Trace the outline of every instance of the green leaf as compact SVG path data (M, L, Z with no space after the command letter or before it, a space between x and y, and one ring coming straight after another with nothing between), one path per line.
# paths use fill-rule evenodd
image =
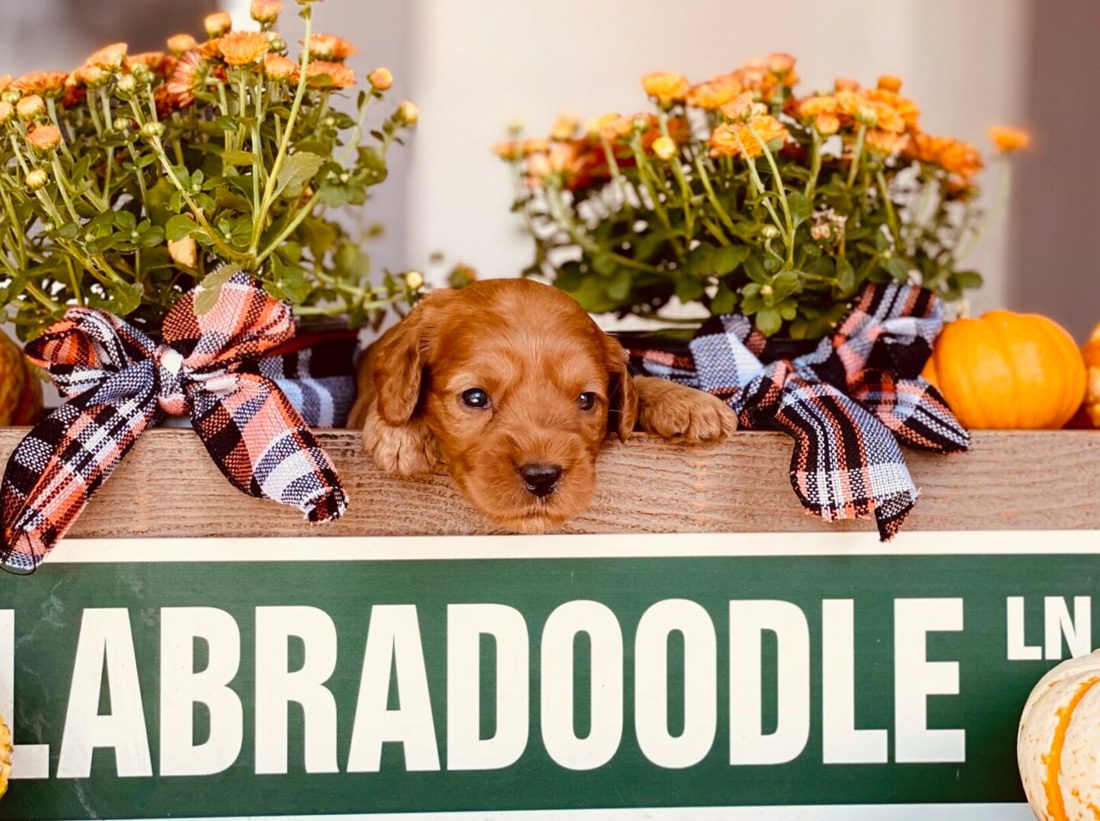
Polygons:
M981 287L983 283L983 278L978 272L972 271L957 271L953 277L955 286L960 289L964 290L969 289L975 289Z
M633 277L628 269L620 268L611 278L606 287L606 290L609 297L621 303L626 301L630 295L633 283Z
M855 271L852 265L845 257L837 258L836 265L836 276L838 285L842 292L849 293L853 291L856 285Z
M701 280L687 277L676 280L675 289L676 296L685 304L697 301L705 294L705 283Z
M802 281L798 272L792 271L783 271L777 275L772 282L773 294L774 303L778 303L784 300L789 296L802 290Z
M325 162L323 158L310 152L298 152L287 157L276 178L275 197L283 195L292 199L299 197L306 186Z
M602 252L595 254L589 262L591 269L601 276L609 277L617 272L619 266L613 255L609 252Z
M193 303L193 312L197 317L207 313L214 308L218 300L222 286L236 273L240 271L240 267L228 263L220 266L206 275L197 288Z
M746 261L752 250L748 245L727 245L717 249L713 256L713 274L719 277L727 275L732 272L740 265Z
M800 192L787 193L787 199L793 223L796 228L812 216L812 205L808 199Z
M711 302L710 311L712 315L718 315L732 313L736 304L736 294L723 283L718 290Z
M181 240L189 236L198 230L197 224L188 215L175 215L168 219L165 229L165 234L168 241L175 242Z
M693 276L705 276L713 273L714 265L714 259L717 248L706 242L700 244L689 253L686 262L686 272Z
M782 324L782 319L778 310L771 308L764 308L755 315L755 323L756 329L765 336L771 336L778 332Z

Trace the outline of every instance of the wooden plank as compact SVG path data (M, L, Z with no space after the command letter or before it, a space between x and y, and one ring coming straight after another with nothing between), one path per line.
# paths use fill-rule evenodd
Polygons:
M465 503L443 471L422 479L402 479L381 474L360 450L358 431L319 430L319 439L335 461L352 501L348 514L340 521L315 527L303 522L295 511L239 493L227 483L190 430L165 428L146 434L80 517L71 534L78 537L138 536L413 535L480 534L498 532ZM640 435L623 444L609 444L600 458L598 492L590 511L563 528L563 533L812 531L833 528L873 530L869 521L829 525L803 512L791 489L788 476L791 443L779 433L740 432L724 443L706 446L677 445ZM943 458L909 451L906 456L922 496L906 527L911 530L1100 529L1100 433L1087 431L1037 432L975 431L970 452ZM5 460L26 429L0 428L0 454Z

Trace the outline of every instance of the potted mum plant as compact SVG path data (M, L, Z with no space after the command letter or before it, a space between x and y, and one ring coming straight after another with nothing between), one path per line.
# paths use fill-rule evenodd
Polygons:
M228 13L206 17L204 39L182 34L169 38L166 51L131 55L123 42L102 48L72 72L46 71L0 79L0 267L0 301L23 339L33 338L73 305L100 308L153 335L178 297L200 282L205 287L195 309L209 307L225 279L240 270L259 281L272 297L290 302L298 316L343 315L353 326L378 318L385 307L413 296L406 280L388 275L373 284L368 277L368 257L331 209L364 204L370 188L386 180L386 151L417 118L416 106L402 102L377 129L364 134L368 108L390 88L393 78L384 67L371 72L351 115L335 106L337 96L349 93L359 80L344 61L355 49L343 38L312 32L312 1L298 2L305 30L299 55L290 57L286 40L275 29L282 5L274 0L254 0L250 8L259 30L232 32Z
M840 78L829 91L798 95L794 58L774 54L693 86L679 73L650 73L642 81L655 110L628 116L608 114L590 121L582 134L574 118L561 117L548 138L514 139L496 147L497 154L513 163L518 188L514 208L525 217L537 251L528 273L547 277L593 311L663 318L672 299L712 314L739 313L751 318L761 334L814 340L825 334L865 282L921 283L949 301L981 283L981 277L959 263L980 228L975 177L984 164L977 148L958 139L929 135L920 128L918 106L901 92L901 79L885 75L871 88ZM1020 147L1027 135L1002 127L992 134L1002 153ZM697 326L705 317L702 311L686 322Z
M354 52L351 42L312 31L313 0L297 0L304 27L301 50L291 59L285 39L274 28L283 6L277 0L252 0L256 30L232 32L229 14L210 14L202 41L184 33L168 39L167 51L131 55L123 42L104 47L73 72L39 72L0 81L0 303L24 340L29 361L48 372L65 401L40 420L10 455L0 492L4 502L0 568L19 574L33 571L141 435L171 417L187 418L212 460L237 490L295 507L312 522L331 521L344 513L349 499L310 426L339 426L354 398L354 330L296 335L299 319L341 315L351 327L381 320L387 308L414 300L423 280L418 273L370 280L367 254L331 209L363 205L371 187L385 181L387 150L419 116L412 102L402 102L374 130L365 125L369 107L393 85L385 68L372 71L349 114L336 104L359 80L344 60ZM34 396L5 404L34 407Z

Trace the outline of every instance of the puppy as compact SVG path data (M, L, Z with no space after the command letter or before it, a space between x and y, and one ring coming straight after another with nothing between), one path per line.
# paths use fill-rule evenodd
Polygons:
M349 424L363 429L363 445L381 469L404 476L425 472L441 461L467 499L497 525L514 532L540 533L584 512L594 494L597 452L609 433L625 440L635 428L684 441L717 440L736 429L736 415L715 396L660 379L630 376L620 342L602 332L577 302L561 291L525 278L479 281L463 289L432 292L367 351L359 366L359 394Z

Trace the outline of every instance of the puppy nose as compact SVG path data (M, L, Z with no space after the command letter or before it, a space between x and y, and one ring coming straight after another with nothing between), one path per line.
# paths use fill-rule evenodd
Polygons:
M526 464L518 467L517 470L521 475L528 490L537 497L544 498L555 490L562 473L562 468L557 465L533 464Z

